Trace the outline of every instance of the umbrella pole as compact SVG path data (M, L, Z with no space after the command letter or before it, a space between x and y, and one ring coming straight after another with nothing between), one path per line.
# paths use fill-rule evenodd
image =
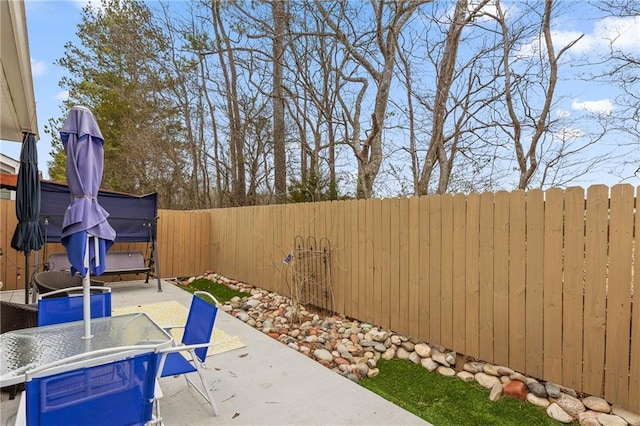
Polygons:
M90 288L89 290L90 282L90 270L89 265L90 263L89 258L90 254L89 247L89 243L91 236L87 235L87 239L85 249L84 264L86 271L83 277L83 303L84 339L89 339L93 337L91 334L91 317Z
M31 282L30 284L29 263L29 259L30 253L29 251L25 251L25 271L24 275L25 279L25 304L29 304L29 293Z

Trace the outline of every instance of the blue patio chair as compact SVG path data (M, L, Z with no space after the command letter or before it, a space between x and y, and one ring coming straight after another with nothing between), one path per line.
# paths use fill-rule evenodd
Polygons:
M190 383L211 406L214 416L219 416L219 410L212 396L202 370L206 368L205 364L208 348L212 345L210 341L219 305L218 300L208 292L196 291L193 296L186 324L180 327L166 327L167 331L176 328L185 328L181 344L161 351L164 356L161 377L184 375L189 385ZM198 372L202 385L202 390L192 382L186 374ZM204 296L210 299L214 304L209 303L198 296ZM186 352L188 356L182 354Z
M94 351L89 358L84 354L64 359L26 372L26 389L22 396L17 415L17 423L26 422L26 426L47 425L110 425L144 425L154 419L153 414L154 393L160 356L151 345L142 345Z
M39 295L38 308L38 326L48 325L74 321L79 321L83 319L83 298L82 294L73 294L78 291L82 293L83 287L71 287ZM111 300L111 289L107 287L90 287L90 292L91 318L97 318L111 316L112 307ZM71 293L66 297L59 297L58 292Z

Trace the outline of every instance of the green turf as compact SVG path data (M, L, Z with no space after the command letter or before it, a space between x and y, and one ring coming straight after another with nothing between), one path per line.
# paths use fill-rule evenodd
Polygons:
M220 303L223 304L238 295L241 298L249 296L251 295L245 292L241 292L230 288L223 284L217 283L203 278L194 280L191 284L181 287L185 290L191 293L201 290L206 291L210 293L217 298Z
M377 363L381 373L373 378L365 378L360 381L361 385L399 406L411 412L436 426L453 425L457 426L496 425L512 425L516 426L531 425L559 425L559 423L548 417L544 409L525 402L503 396L497 403L489 401L489 391L475 382L468 383L456 378L445 377L435 372L430 372L421 366L406 360L381 360Z

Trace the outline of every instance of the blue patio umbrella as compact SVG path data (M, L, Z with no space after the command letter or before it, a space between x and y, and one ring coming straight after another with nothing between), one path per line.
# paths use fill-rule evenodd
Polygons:
M40 249L44 243L42 233L38 223L41 203L40 192L40 181L38 171L38 165L35 135L29 133L25 133L21 150L16 195L16 214L18 222L11 241L11 247L25 253L25 277L27 281L25 285L25 304L29 302L30 277L29 264L30 251Z
M62 228L62 243L66 250L71 266L72 274L79 273L83 276L83 283L85 338L91 337L90 329L89 274L100 275L105 271L105 255L115 240L116 233L107 220L109 213L99 205L97 197L102 178L104 161L104 140L94 116L90 110L81 106L73 106L60 132L66 155L66 175L71 195L70 204L65 212Z

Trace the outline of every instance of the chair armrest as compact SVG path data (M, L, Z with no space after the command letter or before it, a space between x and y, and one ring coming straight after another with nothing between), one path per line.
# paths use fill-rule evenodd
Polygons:
M184 345L174 346L160 350L159 353L163 354L165 353L176 352L189 351L201 348L208 347L209 347L215 344L214 342L209 342L205 343L189 345Z
M184 329L185 327L185 325L170 325L166 326L162 326L163 329L168 332L173 329Z

